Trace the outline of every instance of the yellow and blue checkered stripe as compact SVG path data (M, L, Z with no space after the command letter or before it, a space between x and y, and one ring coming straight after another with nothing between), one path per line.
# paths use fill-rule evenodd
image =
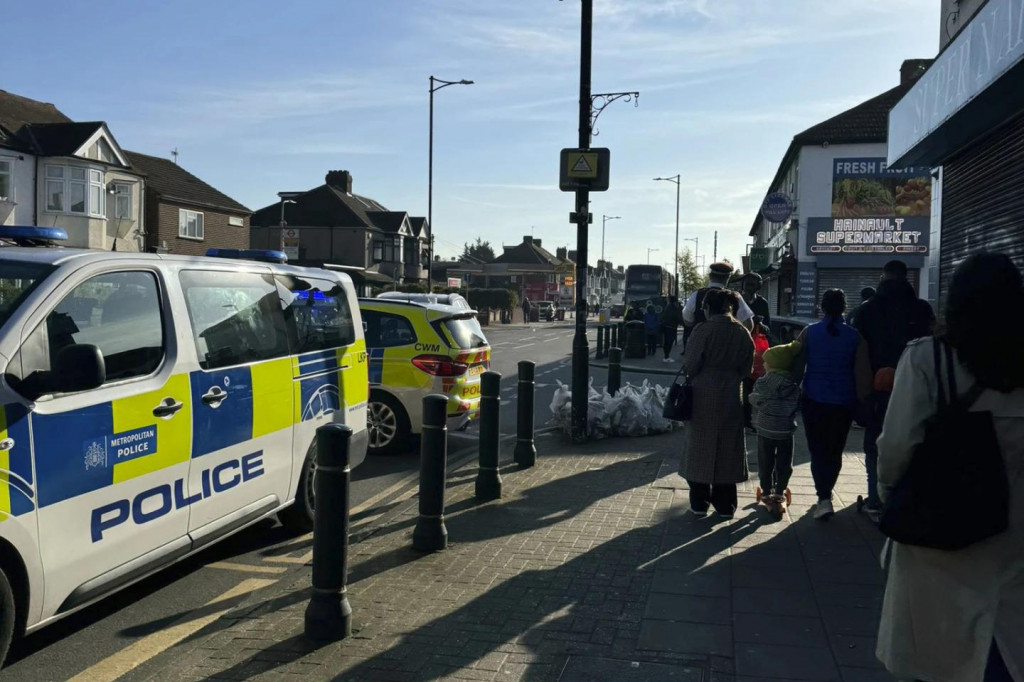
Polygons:
M15 403L0 406L0 441L6 441L14 444L6 450L0 451L0 521L35 510L32 467L27 412L23 406Z

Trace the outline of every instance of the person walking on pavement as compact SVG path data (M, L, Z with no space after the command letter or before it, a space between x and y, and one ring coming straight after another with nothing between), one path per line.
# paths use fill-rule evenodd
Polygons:
M823 320L806 328L799 337L805 359L804 394L802 407L804 426L811 458L811 470L818 498L813 514L815 519L825 520L834 514L832 494L842 467L842 458L856 407L870 392L871 379L867 344L858 332L845 323L846 297L841 289L829 289L822 297Z
M653 304L648 304L643 318L646 336L647 346L647 356L654 355L657 349L661 330L661 325L659 316Z
M524 316L524 323L528 324L530 321L530 315L531 303L529 297L524 297L522 303L522 308Z
M974 682L978 680L1024 680L1024 433L1024 282L1020 271L1005 254L980 254L967 258L954 272L946 302L945 331L940 340L955 351L951 371L941 368L942 375L952 374L961 395L983 388L970 410L990 412L1010 487L1009 528L1003 533L954 552L893 543L877 646L877 656L896 677L941 682ZM898 365L890 405L878 443L878 486L883 503L909 467L917 446L923 442L926 424L938 411L938 382L935 370L935 344L927 340L910 343ZM956 481L950 481L951 505L963 504L964 514L971 514L971 500L956 499Z
M743 380L744 417L745 425L749 430L755 430L752 421L752 407L749 399L755 383L759 379L765 374L765 369L763 357L771 345L765 327L761 324L759 316L755 316L751 333L755 348L753 368L750 375Z
M801 393L799 376L795 371L801 347L797 341L765 350L763 358L766 374L757 381L750 396L750 402L756 410L754 422L758 436L758 469L760 486L758 490L758 500L775 513L782 514L788 502L788 484L792 474L793 450L794 446L793 435L797 428L796 417L799 407Z
M698 325L706 320L704 312L704 300L709 291L726 289L730 278L734 270L732 264L727 261L722 261L711 264L708 269L709 287L702 288L692 293L687 299L682 312L682 318L684 326L684 346L688 341L690 336ZM733 317L749 330L752 328L752 319L754 315L749 306L743 299L739 297L739 306Z
M681 371L688 377L693 389L694 401L692 419L687 428L687 444L681 461L680 474L689 484L691 512L698 516L706 516L711 505L723 518L733 518L737 505L737 484L746 480L748 476L740 385L743 378L749 375L753 361L754 346L749 333L733 316L740 306L740 297L732 291L712 290L704 297L703 308L707 321L696 328L684 351Z
M876 295L861 305L855 315L853 325L867 341L873 378L873 390L867 403L864 442L865 460L867 476L866 514L877 523L882 506L877 493L877 466L878 452L876 441L881 433L890 399L895 369L908 342L931 334L935 319L931 306L917 297L907 278L907 267L902 261L894 260L884 265L882 278Z
M760 316L764 325L770 327L771 316L769 301L758 294L763 286L763 279L760 274L751 272L745 275L742 281L742 292L743 298L755 316Z
M678 334L678 329L682 321L682 316L677 297L671 295L668 299L668 303L661 315L661 327L663 338L663 363L670 363L674 362L670 356L671 349L675 345Z
M856 315L864 304L875 296L877 292L874 287L866 287L861 290L861 303L848 312L846 317L847 323L856 326L855 323Z

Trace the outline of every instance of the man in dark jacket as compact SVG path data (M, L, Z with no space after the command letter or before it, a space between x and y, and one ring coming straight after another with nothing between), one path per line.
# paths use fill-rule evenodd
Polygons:
M866 340L869 350L871 369L874 375L874 390L868 409L864 443L868 481L867 510L870 517L876 521L881 507L877 489L877 464L878 452L876 442L881 433L891 393L895 369L908 342L932 334L935 318L931 306L925 301L918 298L907 278L907 265L901 261L893 260L884 266L880 284L875 295L859 307L853 320L853 325Z
M753 312L755 316L760 316L765 327L770 327L770 320L771 318L769 302L763 297L759 293L763 286L763 279L760 274L751 272L745 275L742 281L742 292L743 298Z

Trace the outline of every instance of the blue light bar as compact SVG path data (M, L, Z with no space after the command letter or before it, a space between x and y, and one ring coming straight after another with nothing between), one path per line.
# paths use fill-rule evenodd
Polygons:
M68 239L66 231L60 228L29 226L1 226L0 231L0 239L9 239L20 245L29 246L48 245L56 241L64 241Z
M284 252L275 250L243 249L215 248L211 248L205 253L209 257L251 260L263 262L284 264L287 263L287 256Z

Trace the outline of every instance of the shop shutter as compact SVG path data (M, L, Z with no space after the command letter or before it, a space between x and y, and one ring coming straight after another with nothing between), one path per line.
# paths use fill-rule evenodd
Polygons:
M778 304L779 282L778 278L774 278L765 280L763 289L761 295L765 297L769 304L769 309L772 316L777 315L779 310Z
M944 165L943 170L941 238L940 253L940 307L944 307L945 298L954 269L968 256L983 250L1006 253L1024 270L1024 115L996 131Z
M882 272L882 268L873 268L869 269L818 269L818 299L819 303L822 294L829 289L842 289L846 294L848 306L852 308L860 303L860 291L867 286L878 288ZM919 271L911 268L908 272L908 279L916 291L918 291Z

